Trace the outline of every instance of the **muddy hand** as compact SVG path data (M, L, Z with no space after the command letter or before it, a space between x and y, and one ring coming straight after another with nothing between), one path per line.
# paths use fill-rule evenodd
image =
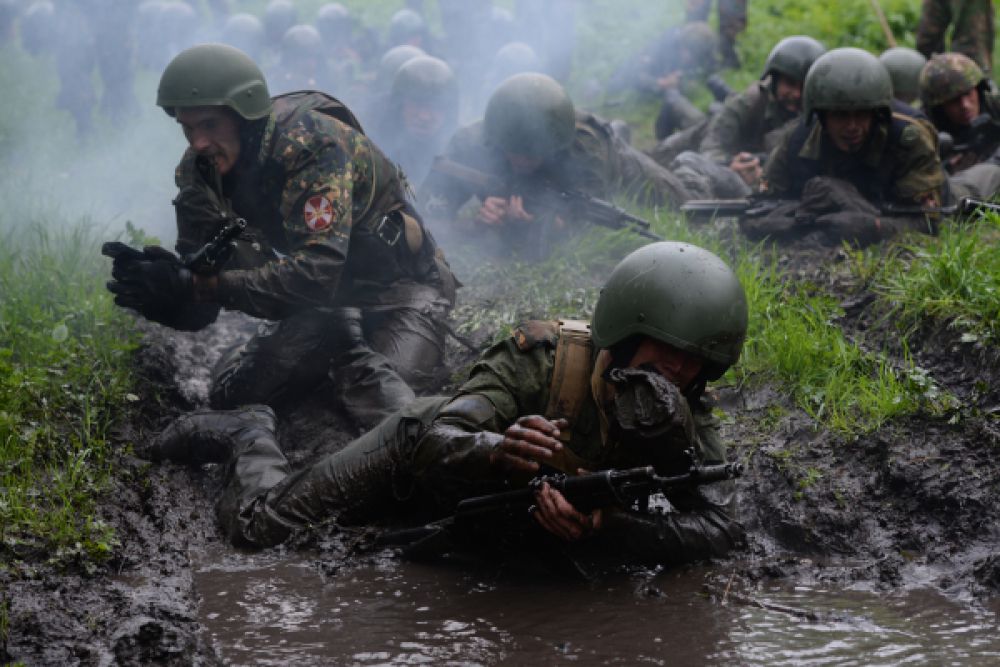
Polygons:
M535 510L531 513L541 526L554 535L565 541L574 541L587 537L600 528L601 522L601 510L597 509L588 514L581 513L557 490L553 488L547 483L543 483L541 487L536 493L536 501Z
M567 428L568 423L565 419L549 420L539 415L532 415L519 418L516 423L506 429L503 440L495 447L490 456L490 463L504 470L514 470L534 473L538 471L541 463L551 460L555 453L562 450L563 444L557 439L561 429Z

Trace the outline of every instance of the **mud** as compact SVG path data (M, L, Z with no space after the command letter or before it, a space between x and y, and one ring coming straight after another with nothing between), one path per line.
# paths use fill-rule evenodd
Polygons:
M966 604L994 603L1000 590L1000 477L1000 352L941 326L911 333L908 350L902 350L892 321L871 309L871 294L851 277L838 250L806 250L780 257L794 279L815 282L843 299L844 314L837 323L852 339L901 363L905 353L956 400L956 408L942 415L922 415L893 422L870 435L852 442L819 428L776 387L730 388L717 392L720 405L734 417L725 429L747 471L739 483L741 516L750 534L750 547L722 569L690 570L714 591L751 594L779 584L807 581L827 588L893 592L930 587ZM190 470L174 466L152 467L132 457L123 446L113 487L102 507L103 519L115 527L121 544L111 561L97 571L53 572L42 558L0 578L7 606L8 644L0 649L0 659L21 661L30 665L115 664L220 665L219 639L204 626L203 591L196 583L198 572L213 571L204 554L218 554L212 562L247 558L221 542L213 522L212 506L219 480L217 469ZM135 362L142 377L142 408L132 422L120 425L120 443L141 442L179 413L206 402L209 369L224 348L255 331L253 319L226 312L215 325L197 334L179 333L141 323L146 341ZM303 463L343 445L356 434L319 393L280 410L282 442L294 463ZM267 553L280 555L303 548L325 554L323 576L338 577L343 536L327 536ZM460 370L475 355L452 340L448 349L448 367ZM500 638L496 653L485 652L479 662L498 662L511 653ZM641 586L630 595L641 604L649 587ZM481 345L490 332L475 331L471 337ZM481 288L468 292L483 299Z

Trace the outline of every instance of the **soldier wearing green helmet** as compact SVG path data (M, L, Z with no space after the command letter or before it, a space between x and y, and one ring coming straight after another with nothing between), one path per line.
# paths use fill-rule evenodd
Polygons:
M141 254L120 243L106 244L105 253L114 258L113 280L109 285L117 303L174 328L199 329L213 321L222 306L270 321L253 338L227 352L214 370L210 398L213 407L231 407L252 402L275 404L295 398L324 380L329 369L333 398L358 424L370 424L414 398L411 385L431 378L443 351L443 320L453 301L455 282L441 254L408 200L399 169L366 137L350 110L322 93L300 92L271 98L261 69L241 51L223 44L204 44L187 49L170 62L160 80L157 103L181 125L189 146L176 171L177 253L184 258L196 252L226 224L242 218L247 223L230 258L219 265L187 265L162 248L150 247Z
M892 216L884 214L886 206L939 207L945 200L945 177L937 153L936 135L921 121L893 112L892 83L888 72L876 56L856 48L839 48L826 53L815 60L804 81L803 118L786 129L766 167L764 177L767 195L778 199L799 201L760 219L743 221L747 234L796 238L807 234L824 243L840 244L844 239L861 244L879 241L905 229L932 231L924 215Z
M275 439L273 416L264 407L235 412L203 412L184 416L164 431L143 454L150 459L189 463L228 462L226 487L217 510L226 536L238 544L261 547L284 542L293 532L334 520L341 525L387 520L428 521L450 514L462 498L525 486L540 471L580 472L651 465L663 475L683 473L691 463L724 463L727 452L704 394L706 382L719 378L739 357L749 318L744 291L733 271L713 253L688 243L664 242L647 245L626 256L613 270L598 298L592 326L582 321L531 321L485 352L454 395L419 399L335 454L294 475ZM730 515L732 485L725 483L667 493L673 511L656 513L609 507L580 512L551 486L537 490L534 517L541 529L527 546L535 557L569 547L582 559L597 552L615 564L671 565L725 555L742 542L742 530ZM502 526L479 526L484 535L496 537Z
M429 172L433 158L441 153L457 126L460 99L457 80L451 67L442 60L429 56L418 56L401 65L394 78L387 103L380 105L378 118L373 125L372 135L390 158L399 164L412 183L422 183Z
M749 187L757 188L762 172L763 157L776 146L781 129L800 115L803 82L812 63L827 50L816 39L803 35L785 37L773 47L765 63L761 79L753 83L742 93L727 100L719 113L710 120L698 150L711 159L734 170Z
M928 59L914 49L896 46L885 51L878 57L891 76L894 98L908 105L914 104L920 95L919 81L921 72Z
M441 159L437 159L417 198L430 223L446 229L470 231L480 240L484 232L496 234L506 250L537 245L539 231L564 228L566 221L555 220L544 194L536 191L540 182L560 190L582 191L604 200L619 193L651 205L676 205L688 198L686 191L674 176L616 136L607 122L592 114L577 110L563 87L543 73L522 73L505 80L490 96L483 120L459 130L451 139ZM481 203L472 219L459 219L459 211L473 199ZM460 168L469 168L491 177L487 180L463 177Z

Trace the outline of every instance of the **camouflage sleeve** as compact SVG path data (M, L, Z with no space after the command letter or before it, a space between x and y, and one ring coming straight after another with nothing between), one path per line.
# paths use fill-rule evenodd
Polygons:
M929 59L934 53L942 53L946 52L945 43L945 34L951 22L950 0L923 0L920 18L916 36L916 49Z
M894 182L892 188L892 194L900 203L917 204L928 198L933 198L935 202L941 204L945 177L936 146L936 140L922 123L911 123L904 128L901 134L899 144L900 155L895 164Z
M753 91L757 90L756 84L751 89L726 101L721 111L711 119L698 151L717 163L728 166L734 155L747 147L741 145L741 139L748 134L749 119L759 105L760 94L753 95Z
M220 299L225 306L268 319L280 319L301 308L328 306L334 298L347 257L353 222L352 208L357 189L372 191L373 150L367 138L342 124L326 128L325 139L315 144L321 129L311 125L325 120L306 117L305 121L295 127L279 140L277 153L287 166L280 207L290 254L254 270L227 271L220 274ZM324 122L337 123L331 119Z

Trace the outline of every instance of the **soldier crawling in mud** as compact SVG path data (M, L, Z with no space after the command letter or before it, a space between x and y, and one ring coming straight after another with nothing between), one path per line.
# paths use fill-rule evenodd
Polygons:
M996 155L1000 146L1000 96L994 90L976 63L966 56L956 53L934 55L924 68L920 77L920 96L925 110L938 130L949 135L952 140L949 154L945 156L945 166L951 175L949 182L954 197L990 198L1000 191L1000 158Z
M946 179L937 154L936 135L923 123L891 111L892 87L888 72L875 56L857 48L840 48L818 57L805 79L803 116L799 122L788 128L765 168L766 196L777 200L791 200L758 217L744 217L740 227L750 236L789 240L808 237L820 243L838 245L844 240L862 244L876 242L905 230L933 232L931 220L918 209L940 207L945 197ZM909 212L895 214L886 210L892 206L908 208Z
M570 97L556 81L540 73L523 73L507 79L490 97L483 120L459 130L450 141L443 156L437 160L418 194L418 202L429 223L443 230L473 232L477 243L499 242L502 248L538 250L548 246L547 238L576 221L559 218L553 191L578 191L603 200L620 193L646 205L678 205L689 197L680 182L669 172L616 136L607 122L590 113L576 110ZM479 203L475 216L462 216L459 211L475 200ZM492 232L494 238L485 240L483 232Z
M242 216L248 227L228 262L214 270L189 269L173 254L156 246L139 253L120 243L106 244L105 253L114 258L112 290L117 304L134 309L147 318L175 328L197 330L213 322L222 306L272 321L247 342L228 351L214 369L210 398L213 407L229 408L248 403L275 403L316 386L330 372L336 400L357 423L370 424L414 399L412 385L432 376L443 353L443 321L454 299L454 280L443 257L405 196L402 179L395 166L366 138L350 110L321 93L297 93L271 98L259 67L238 49L220 44L205 44L184 51L169 64L161 77L157 103L181 126L190 145L176 171L177 252L183 257L199 249L226 223Z
M719 378L740 357L748 316L744 291L733 271L714 254L686 243L653 243L631 253L613 270L597 302L592 327L583 322L528 322L510 338L493 346L475 364L468 379L453 396L420 398L345 448L294 474L276 440L274 414L263 405L229 412L204 411L181 416L142 452L148 459L193 464L226 463L226 485L217 509L222 528L235 544L262 547L284 542L295 531L330 522L349 525L388 519L418 521L449 515L463 498L521 487L543 467L568 473L651 465L663 474L685 473L693 455L698 462L723 462L727 456L715 420L702 398L706 383ZM731 484L668 491L669 511L659 513L613 506L580 513L552 486L537 491L534 517L543 529L559 540L533 540L529 552L540 556L549 543L627 563L669 565L724 555L742 541L742 530L727 513ZM477 526L487 536L497 537L497 524Z
M812 37L798 35L784 38L773 47L765 63L760 80L751 84L743 93L731 96L715 116L665 139L650 154L657 162L667 167L682 179L689 191L698 198L730 198L748 195L759 187L764 158L777 144L782 128L800 116L803 81L812 63L825 52L825 47ZM739 176L739 182L733 178L733 172Z

